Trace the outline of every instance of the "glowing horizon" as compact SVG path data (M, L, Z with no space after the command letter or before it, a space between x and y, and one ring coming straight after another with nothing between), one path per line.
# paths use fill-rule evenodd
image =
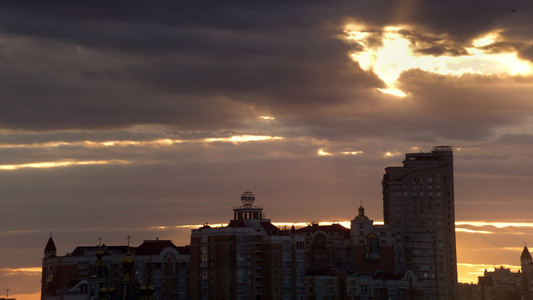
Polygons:
M0 269L0 273L4 275L4 276L21 275L40 275L42 271L42 267L25 267L21 268L2 268Z
M496 232L483 230L475 230L459 227L456 226L464 226L464 225L477 227L490 226L500 229L508 227L514 227L533 228L533 223L529 222L501 222L479 221L456 221L455 224L456 228L456 232L489 234L497 234ZM339 224L345 227L349 228L352 220L330 221L324 221L300 222L271 222L276 226L287 226L304 227L316 222L319 224ZM199 228L207 224L189 224L187 225L180 225L168 226L160 225L148 227L150 229L193 228L191 229ZM212 223L207 225L224 227L228 225L225 222ZM384 225L383 220L374 220L373 225ZM517 247L513 247L513 249L518 249Z

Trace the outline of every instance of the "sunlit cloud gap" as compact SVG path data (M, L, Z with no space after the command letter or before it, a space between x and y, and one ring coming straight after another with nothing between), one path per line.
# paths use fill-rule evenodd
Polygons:
M28 268L1 268L0 270L0 274L7 276L14 275L40 275L42 271L42 267L30 267Z
M65 142L58 141L43 143L21 144L0 144L0 148L55 148L65 146L91 148L124 147L134 146L135 147L157 147L171 146L175 144L188 143L207 143L222 142L239 143L252 142L265 141L284 140L285 138L277 136L249 135L236 135L236 136L217 138L209 138L192 140L170 139L159 139L147 141L131 141L127 140L121 141L103 141L99 142L93 141Z
M362 151L344 151L346 152L341 152L342 154L349 155L354 155L361 154L364 152Z
M0 170L16 170L24 168L48 168L65 167L79 165L97 165L120 164L128 164L128 161L120 160L101 160L97 161L67 161L45 162L41 162L21 164L9 165L0 165Z
M487 234L492 234L495 232L489 231L478 230L474 230L463 228L456 228L455 231L458 232L472 233Z
M317 150L317 155L320 156L334 156L338 154L343 155L356 155L361 154L364 152L362 151L348 151L334 152L330 152L324 149L325 148L321 148Z
M503 247L500 249L505 250L519 252L523 251L523 247Z
M458 172L454 175L457 177L472 178L503 178L510 179L508 178L524 179L528 179L533 178L533 175L512 174L496 174L478 173L474 173Z
M317 152L317 154L320 156L332 156L332 154L328 152L321 148L321 150L320 148Z
M203 141L208 142L227 142L240 143L247 142L260 141L277 140L281 140L284 138L280 137L265 136L247 135L243 135L241 136L234 136L227 138L208 138L203 140Z
M420 54L415 51L438 46L445 46L446 36L439 36L435 38L437 44L431 44L421 41L416 41L414 37L409 35L409 28L387 27L381 30L371 30L362 25L350 24L345 31L348 41L357 43L363 47L363 51L358 51L351 54L352 59L358 62L363 70L372 71L387 84L387 88L377 90L385 93L401 97L408 96L396 87L396 82L402 72L411 69L419 69L436 74L460 76L466 73L475 74L487 74L524 75L533 73L533 64L519 58L516 51L504 53L490 53L487 46L497 43L500 36L497 30L489 33L472 41L472 47L466 47L467 55L451 56L443 55L437 56ZM376 42L381 40L381 44Z
M398 151L387 151L383 153L383 157L395 157L401 155L402 153Z
M455 226L468 225L476 227L489 226L490 226L498 228L515 227L524 227L533 228L533 223L527 222L497 222L475 221L457 221Z

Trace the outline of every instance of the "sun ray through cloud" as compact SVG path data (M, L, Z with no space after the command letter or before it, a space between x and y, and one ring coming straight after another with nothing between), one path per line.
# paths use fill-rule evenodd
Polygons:
M412 69L420 69L427 72L444 75L460 76L466 73L475 74L514 75L533 75L533 64L520 58L517 50L509 50L505 52L494 53L490 51L490 45L497 43L500 36L499 30L492 31L472 41L472 47L465 47L465 53L453 54L439 53L438 55L424 54L423 50L436 46L445 48L448 36L430 36L434 44L429 44L416 41L416 31L408 27L385 27L381 29L366 28L363 24L349 24L345 31L347 39L362 46L363 50L353 52L351 56L354 61L358 62L362 69L375 72L385 83L388 87L377 89L382 92L400 97L407 97L406 93L397 88L397 81L402 72ZM377 39L381 43L376 43Z

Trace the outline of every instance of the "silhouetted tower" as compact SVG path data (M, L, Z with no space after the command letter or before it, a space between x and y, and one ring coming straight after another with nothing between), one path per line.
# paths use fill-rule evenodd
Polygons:
M533 260L531 255L527 247L528 246L524 246L522 253L520 257L522 276L523 274L523 289L524 299L533 299Z
M426 299L455 299L457 294L457 269L455 231L453 153L451 146L434 146L432 152L426 153L407 153L402 167L386 167L382 183L383 189L384 222L396 232L397 239L396 264L399 271L413 270L421 280L426 281Z
M526 267L533 262L532 257L527 247L528 246L524 246L522 253L520 257L521 265L523 271L524 269L524 267Z
M109 298L109 291L110 285L109 270L103 259L105 252L99 243L95 256L96 256L96 261L92 267L89 279L89 288L91 289L89 294L92 299L105 299Z
M44 252L44 258L48 258L56 255L57 250L53 239L52 236L52 234L51 233L48 241L45 247Z
M42 265L41 293L41 298L44 298L46 294L55 291L56 287L54 275L57 267L55 263L49 262L49 260L53 260L56 256L57 250L51 233L48 241L44 249L44 255Z
M112 292L112 300L125 300L123 299L132 300L140 300L139 289L140 286L135 275L135 269L134 267L135 263L133 257L131 256L129 247L127 253L122 262L123 268L123 272L121 277L115 288Z

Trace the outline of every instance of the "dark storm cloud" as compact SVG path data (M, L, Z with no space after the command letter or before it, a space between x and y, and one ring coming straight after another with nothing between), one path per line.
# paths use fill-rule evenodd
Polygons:
M424 1L364 3L341 2L326 4L316 1L300 4L289 2L202 1L191 3L160 1L156 3L108 1L52 2L17 1L2 3L0 26L7 44L2 53L1 119L3 127L39 130L78 128L109 128L126 127L137 124L166 124L188 129L240 128L250 115L264 111L283 116L305 118L305 114L313 115L332 106L350 103L368 104L367 91L384 85L372 72L364 72L347 56L359 46L342 41L344 25L351 20L363 21L378 28L385 25L410 24L418 31L405 31L413 43L423 42L427 45L417 52L429 55L462 55L469 39L491 29L498 20L506 20L508 12L504 4L497 2L484 3L479 14L473 3L429 3ZM528 7L520 7L521 14L527 11ZM448 22L451 15L456 22ZM252 104L257 111L249 110Z
M338 38L342 33L342 18L325 19L317 18L319 6L302 7L280 3L253 5L242 3L222 7L212 3L187 5L164 2L154 5L136 3L125 9L121 5L95 2L72 5L61 1L33 6L14 3L6 4L0 28L6 35L6 40L22 43L23 52L12 52L18 49L13 45L4 51L3 98L4 115L3 126L39 130L67 128L107 128L151 123L174 124L187 128L213 125L231 127L238 126L245 106L238 103L258 104L275 112L289 109L302 110L316 110L325 105L357 99L357 95L345 91L380 86L381 82L373 75L362 71L347 58L351 47Z
M452 39L462 43L467 43L472 39L483 33L490 31L501 26L505 29L513 30L520 26L531 26L530 22L522 22L523 18L532 14L533 10L533 5L526 1L500 1L496 0L484 1L471 1L467 2L453 1L426 1L414 0L405 2L410 10L403 10L403 14L398 15L398 21L410 24L424 31L432 32L434 34L444 34L449 35ZM516 9L515 13L511 12L512 9Z

